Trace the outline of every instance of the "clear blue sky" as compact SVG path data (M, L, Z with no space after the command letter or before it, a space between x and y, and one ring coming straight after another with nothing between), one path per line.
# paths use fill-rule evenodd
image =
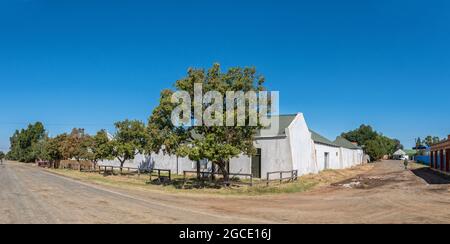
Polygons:
M330 138L366 123L389 136L398 138L407 146L412 146L413 138L430 134L445 137L450 131L450 1L383 0L365 1L354 0L284 1L239 0L215 1L199 0L181 1L117 1L0 0L0 151L9 147L9 137L15 129L35 121L43 121L51 135L67 131L74 127L84 127L91 133L102 128L112 130L112 122L128 118L146 121L158 99L160 90L169 87L178 79L184 76L188 67L208 67L216 61L225 67L238 66L255 66L267 79L269 89L280 91L282 113L303 112L312 128Z

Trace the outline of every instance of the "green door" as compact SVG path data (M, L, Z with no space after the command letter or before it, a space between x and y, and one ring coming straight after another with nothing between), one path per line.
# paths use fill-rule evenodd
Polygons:
M261 178L261 149L257 149L257 151L256 155L252 156L252 174L254 178Z

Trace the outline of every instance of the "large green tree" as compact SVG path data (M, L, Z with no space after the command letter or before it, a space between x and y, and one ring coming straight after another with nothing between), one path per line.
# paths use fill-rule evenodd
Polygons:
M94 136L89 139L88 146L90 155L90 159L93 163L95 168L96 167L98 162L104 160L109 159L113 159L112 154L112 146L108 137L108 135L106 131L105 130L101 130Z
M10 146L11 144L10 150L8 153L8 159L15 160L23 162L33 162L37 159L33 150L33 146L37 143L42 140L46 138L46 132L43 124L39 122L28 125L27 129L17 130L10 139Z
M382 159L386 154L387 156L387 150L384 143L385 143L383 139L381 137L377 137L374 139L370 140L366 142L365 151L371 158L373 160L378 160Z
M45 153L48 157L47 159L53 162L57 162L61 160L66 159L68 159L63 156L68 153L64 153L65 144L68 139L68 135L66 133L58 135L54 138L50 138L46 144L45 143L45 148L46 152Z
M374 160L378 160L382 159L386 155L392 155L396 151L404 148L400 141L396 139L392 139L376 131L369 125L361 125L359 128L342 134L342 136L348 140L353 142L357 142L361 146L363 146L367 154Z
M125 162L129 160L133 160L139 153L143 153L145 149L148 140L148 136L146 132L145 124L139 121L133 120L134 121L126 120L124 121L115 123L116 132L112 140L109 142L111 147L111 156L116 158L120 161L121 172Z
M366 125L362 124L359 128L342 134L341 136L352 142L357 142L358 144L359 145L364 146L370 140L374 140L378 135L379 134L375 131L373 129L370 125Z
M239 92L255 92L264 91L264 77L257 75L255 68L231 68L226 72L222 72L218 63L208 70L198 69L190 69L186 77L177 81L174 86L175 90L166 90L162 92L159 106L154 110L149 122L150 137L155 151L161 150L167 153L171 153L183 157L187 157L191 160L196 161L207 159L213 166L217 166L224 177L225 182L229 180L229 173L226 166L232 158L239 156L241 154L252 155L256 152L253 142L256 131L262 127L258 124L249 126L249 113L241 114L236 105L231 109L232 113L228 114L225 110L218 115L216 111L211 115L212 119L222 125L208 125L204 123L199 123L196 113L196 106L200 106L201 111L206 111L212 104L223 103L221 107L226 108L225 99L221 101L204 100L191 102L187 110L189 121L195 122L196 126L187 126L183 124L174 125L170 115L180 103L171 101L173 94L178 91L188 93L190 98L194 98L196 84L202 84L201 93L217 92L223 95L230 91ZM245 124L239 126L236 119L238 114L245 116ZM234 117L235 126L225 126L225 121ZM244 105L251 104L247 96L243 100Z
M63 141L62 146L62 152L64 159L75 159L79 164L83 160L89 160L91 157L91 152L89 149L89 144L91 139L89 135L85 133L85 130L81 128L74 128L71 133L67 136L65 141Z

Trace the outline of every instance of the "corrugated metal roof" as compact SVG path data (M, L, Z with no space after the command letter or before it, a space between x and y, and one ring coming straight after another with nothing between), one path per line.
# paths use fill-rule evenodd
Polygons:
M267 135L264 135L264 137L269 137L286 136L286 130L292 123L297 116L298 115L278 115L273 117L273 118L278 119L279 125L278 131L275 133ZM257 137L261 136L261 132L259 130L257 133Z
M342 137L338 136L334 142L336 144L340 146L341 147L351 149L361 149L361 147L355 145L346 139Z
M335 143L321 135L310 129L311 135L312 140L316 143L322 144L335 147L339 147L340 146L335 144Z

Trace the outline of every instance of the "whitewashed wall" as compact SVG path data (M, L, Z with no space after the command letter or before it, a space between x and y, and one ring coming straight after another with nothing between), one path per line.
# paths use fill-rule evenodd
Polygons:
M292 160L290 148L289 141L287 137L280 137L278 138L271 138L263 139L261 138L256 140L256 147L261 149L261 177L266 178L268 172L281 171L288 171L293 170Z
M134 160L130 160L125 162L124 167L138 168L143 169L149 169L147 168L151 167L151 158L140 154L138 154L135 158ZM112 160L99 161L98 165L103 166L115 166L119 167L120 165L120 161L116 159Z
M319 171L322 171L326 169L325 166L325 153L329 153L329 165L328 169L341 169L340 156L339 157L340 152L340 148L316 143L315 146L315 151L316 161L319 167Z
M355 165L354 159L355 157L355 150L350 149L346 148L341 148L341 152L342 156L341 160L342 164L342 169L349 168Z
M311 133L308 127L305 119L303 114L300 112L288 128L286 133L288 136L289 141L290 153L292 156L292 166L294 170L298 170L299 176L307 174L319 172L319 167L315 159L314 150L314 143L311 138Z
M246 174L250 174L252 173L251 162L251 158L245 155L241 155L240 157L231 159L230 162L230 171L231 173Z
M329 169L342 169L351 167L362 163L364 154L362 150L354 150L343 148L329 146L316 143L312 140L310 131L303 114L299 113L291 124L286 130L286 136L259 138L255 139L255 146L261 149L261 174L262 178L266 177L267 172L298 170L299 176L307 174L316 173L325 169L324 160L325 151L329 153ZM149 156L137 155L136 159L126 162L124 166L145 169L153 168L164 169L170 169L173 174L181 174L185 171L196 171L196 163L186 158L178 158L175 156L164 155L163 152ZM230 173L252 174L251 158L242 154L240 157L231 159L230 164ZM120 166L120 162L117 160L99 162L100 165L105 165ZM207 170L211 171L211 163L207 163Z

